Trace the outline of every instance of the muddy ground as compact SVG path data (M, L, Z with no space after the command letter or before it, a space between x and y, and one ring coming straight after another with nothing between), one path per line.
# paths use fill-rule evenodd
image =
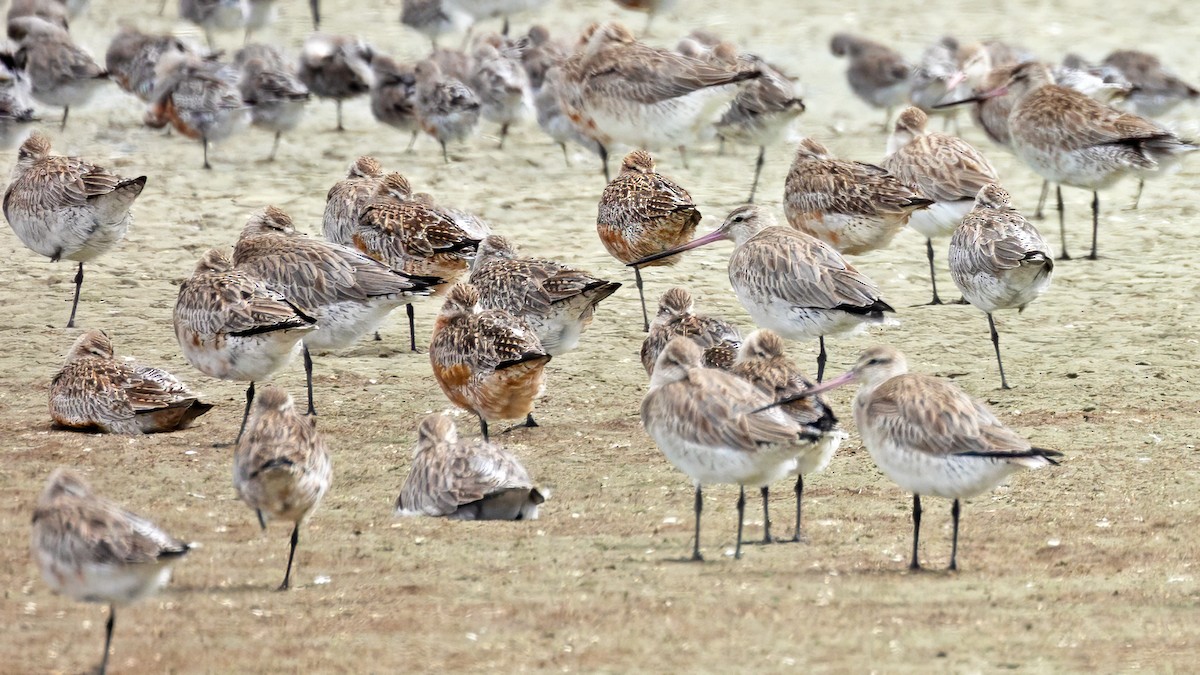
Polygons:
M875 469L852 427L848 390L831 396L851 435L826 472L807 481L806 544L750 547L741 561L732 560L736 487L707 490L702 564L681 564L691 547L691 486L641 431L637 411L647 383L638 359L640 315L630 273L607 256L593 232L601 181L592 158L574 151L572 168L531 122L517 129L502 153L491 124L444 163L430 138L406 155L406 138L373 122L364 99L346 105L348 132L334 133L333 103L316 101L273 165L263 162L271 137L257 130L213 148L214 171L203 171L198 144L141 127L140 105L113 87L57 131L57 109L42 110L56 148L150 180L126 243L88 267L77 329L65 330L74 269L36 257L6 230L0 234L0 293L6 312L0 324L0 552L2 672L80 672L99 663L106 609L51 595L28 554L29 519L36 496L54 466L77 466L99 489L202 547L187 556L162 595L120 612L111 672L258 672L814 670L839 672L1191 670L1197 647L1197 388L1197 161L1146 188L1140 211L1128 211L1135 186L1127 181L1102 194L1101 260L1062 262L1049 292L1025 311L998 318L1012 391L1001 391L983 314L968 306L911 307L929 297L922 238L905 231L890 249L855 260L899 310L900 325L830 342L831 370L840 372L864 346L886 341L906 352L914 369L954 379L1038 445L1066 452L1062 466L1014 477L1010 485L965 504L958 573L907 573L910 499ZM368 151L442 201L479 211L532 253L571 261L628 285L602 305L580 349L551 363L548 392L536 410L543 427L502 437L553 492L537 522L480 524L391 518L420 418L447 407L423 354L408 354L405 322L394 320L377 341L316 359L319 423L334 450L334 488L302 532L293 592L275 593L287 558L287 525L276 523L264 533L232 491L230 441L237 430L244 385L208 379L185 364L170 327L177 286L206 247L232 244L249 213L271 203L284 208L309 232L318 232L325 192L355 156ZM913 54L941 34L1014 39L1051 59L1073 50L1095 59L1121 45L1149 48L1197 81L1187 3L1045 2L810 5L790 2L689 2L654 26L660 44L702 24L752 46L802 77L809 109L796 126L850 158L879 161L885 146L880 114L852 98L826 42L836 29L865 31ZM51 430L46 390L74 336L89 326L107 329L120 352L173 370L218 407L182 433L132 439ZM712 227L746 195L754 150L697 147L687 170L668 152L659 165L692 191ZM750 328L724 277L729 245L715 245L646 275L652 298L674 283L692 288L701 307ZM410 59L425 50L424 39L398 25L398 2L329 3L328 30L361 32L382 49ZM1040 181L964 121L963 133L990 156L1021 207L1031 213ZM606 2L554 0L544 19L555 30L576 29L589 19L620 18L643 23ZM78 38L99 55L130 6L97 0L75 27ZM927 499L922 558L933 571L949 558L949 503ZM295 49L308 31L307 5L293 1L265 37ZM1067 189L1069 244L1078 253L1087 247L1089 194ZM792 147L770 149L760 195L777 210ZM150 3L132 15L147 28L197 33ZM791 528L794 503L787 485L778 485L774 512L777 531ZM419 341L427 345L436 303L418 305ZM275 381L300 395L304 377L298 361ZM1185 107L1167 121L1195 134L1197 108ZM791 344L792 356L811 369L816 345ZM953 294L941 241L939 263L944 294ZM757 505L748 510L748 537L760 534ZM220 45L234 50L241 36L222 35ZM462 433L475 433L474 420L461 414ZM1040 226L1057 246L1056 222Z

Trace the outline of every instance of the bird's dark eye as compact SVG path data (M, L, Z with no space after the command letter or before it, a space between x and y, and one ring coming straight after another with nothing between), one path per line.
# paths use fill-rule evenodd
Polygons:
M738 215L733 218L734 223L735 222L743 222L744 220L744 216L740 215Z
M877 365L881 363L882 361L878 358L873 358L869 360L868 359L867 365Z

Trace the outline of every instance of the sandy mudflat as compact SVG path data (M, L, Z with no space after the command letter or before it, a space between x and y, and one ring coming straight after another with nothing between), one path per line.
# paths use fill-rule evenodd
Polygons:
M106 609L52 596L38 578L27 551L30 511L45 478L55 465L76 465L101 489L201 547L180 564L167 592L120 614L111 672L396 672L404 670L702 670L945 671L1190 670L1197 654L1197 410L1197 184L1200 162L1147 187L1140 211L1127 211L1135 186L1127 182L1103 194L1102 260L1062 262L1050 291L1024 313L999 317L1012 391L1000 392L984 315L969 307L908 308L928 298L923 240L909 231L891 249L855 260L900 311L900 326L830 341L831 371L841 371L867 345L886 340L907 352L914 369L953 378L1039 445L1068 453L1062 467L1015 477L1009 487L970 501L964 510L960 574L906 574L910 499L877 472L853 431L846 390L831 397L853 433L827 471L807 482L807 544L750 548L741 562L722 555L733 544L735 487L707 490L703 566L675 562L690 551L692 488L641 432L636 411L647 384L637 354L642 336L632 275L606 255L594 233L595 205L603 185L592 159L576 152L572 169L532 124L516 129L506 152L494 150L496 129L488 125L445 166L427 137L405 155L407 138L373 123L364 99L347 104L347 133L334 133L332 103L317 102L274 164L263 163L271 137L255 130L213 149L214 172L202 171L199 144L140 127L140 106L113 87L90 107L74 110L66 133L46 124L57 148L150 179L127 242L88 268L78 325L107 329L120 352L173 369L219 407L183 433L132 439L51 431L46 410L46 386L79 329L65 331L73 269L30 254L4 227L0 335L0 572L4 580L0 672L79 672L98 663ZM536 413L543 427L504 436L553 493L538 522L473 524L391 518L420 416L447 407L423 355L408 354L404 321L393 321L379 341L316 360L320 423L334 450L335 486L302 535L293 592L274 594L287 558L287 526L275 523L265 535L231 490L231 448L212 445L235 435L244 386L200 376L180 356L169 322L177 287L204 248L232 244L249 213L271 203L289 210L303 230L318 232L325 192L355 156L368 151L447 203L478 210L530 252L575 262L628 285L602 306L579 351L552 362L549 388ZM796 126L844 156L877 162L885 150L879 115L852 98L826 42L835 29L863 30L915 54L942 33L1016 40L1053 59L1072 49L1094 59L1121 45L1149 48L1198 81L1189 3L982 2L905 5L682 1L683 13L658 22L656 36L665 42L701 23L744 42L803 77L809 110ZM659 166L692 190L712 228L748 191L753 150L693 148L689 170L668 152ZM673 283L693 288L702 307L751 328L724 278L728 244L691 253L676 269L648 271L647 290L654 298ZM328 30L361 31L382 50L415 58L427 44L398 24L399 2L329 5ZM991 157L1021 207L1031 212L1040 181L966 125L963 132ZM75 32L98 55L133 5L96 1ZM949 559L949 504L927 499L922 557L936 570ZM547 24L559 30L621 15L610 2L555 0ZM306 3L290 2L266 37L295 49L309 29ZM777 210L792 148L771 148L760 195ZM1070 248L1083 253L1088 243L1087 193L1067 190ZM146 28L196 32L147 4L135 6ZM779 484L774 520L779 532L791 528L792 495ZM1188 134L1200 131L1194 106L1167 120ZM420 342L427 344L436 304L418 305ZM304 382L298 362L276 381L298 395ZM816 345L792 344L791 354L811 369ZM953 294L942 243L939 261L944 295ZM748 537L759 534L758 506L749 509ZM1057 224L1046 220L1043 232L1057 245ZM241 36L224 35L220 45L235 49Z

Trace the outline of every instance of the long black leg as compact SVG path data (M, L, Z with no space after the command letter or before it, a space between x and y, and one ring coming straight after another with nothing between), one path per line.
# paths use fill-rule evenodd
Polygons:
M741 559L741 552L745 507L746 503L744 486L739 485L739 497L737 503L738 522L737 531L737 536L735 548L735 559Z
M335 99L336 108L337 124L336 131L344 131L344 128L342 118L342 99Z
M62 120L61 119L60 131L64 129L66 125L69 113L69 106L65 106L64 109Z
M481 432L485 442L490 440L489 437L487 421L480 416L480 422Z
M74 279L75 285L74 297L71 311L67 327L73 329L78 304L81 291L81 286L84 277L83 272L83 262L79 262L76 275Z
M796 497L796 515L793 542L802 542L801 524L802 508L802 499L804 484L802 475L798 475L794 490Z
M1032 218L1040 220L1044 218L1044 208L1049 192L1049 184L1048 180L1044 180L1043 183L1038 201L1036 210Z
M566 166L571 167L571 162L568 153L567 147L565 143L560 143L560 148L561 148Z
M606 184L610 181L610 176L608 164L608 160L609 154L607 148L602 144L598 143L599 153L602 163L602 169Z
M203 168L207 170L212 170L211 163L210 165L208 158L208 146L209 144L206 136L202 136L203 156Z
M693 553L691 560L696 561L704 561L700 551L700 522L703 505L702 486L697 482L695 489L694 507L695 523L695 533Z
M765 146L760 146L760 150L756 162L754 179L749 197L747 201L749 203L753 203L755 197L757 185L759 181L762 168L763 168L765 160Z
M245 430L248 418L255 392L255 385L252 380L246 392L246 403L243 418L235 444L239 442Z
M825 345L824 336L819 336L819 342L820 348L817 361L818 368L817 377L818 384L823 381L823 375L827 359L827 355Z
M1005 377L1002 362L999 341L999 336L992 316L989 312L987 316L989 324L991 339L995 349L1002 382L1002 389L1010 389Z
M911 570L919 570L921 567L918 558L918 548L921 513L922 512L919 494L914 493L913 498L913 510L912 514L913 526L913 535L912 558L909 566Z
M1144 187L1145 179L1139 179L1138 188L1136 193L1134 202L1132 206L1131 210L1137 210L1139 206L1140 200Z
M501 125L501 131L499 145L498 149L503 150L506 137L510 126L506 123Z
M952 552L951 558L949 566L949 570L953 571L957 570L956 558L959 527L960 511L960 500L956 498L953 502L951 513L953 522L953 529Z
M106 623L106 636L103 657L98 671L99 675L105 675L109 658L109 654L115 621L115 605L110 604L110 613Z
M929 305L939 305L943 304L938 294L936 284L935 255L934 247L931 239L927 239L927 256L929 265L932 291L933 295Z
M316 415L313 399L313 385L312 376L313 364L309 348L305 342L303 345L303 357L306 380L308 399L308 407L307 414L311 416Z
M1060 230L1061 252L1059 258L1061 260L1070 260L1071 258L1067 250L1065 228L1065 214L1062 195L1061 185L1056 185L1056 195L1057 207L1060 224Z
M773 543L773 539L770 532L771 525L769 511L769 487L765 485L760 488L762 500L763 510L763 516L764 534L762 544L768 544Z
M313 21L314 31L319 30L320 26L320 21L319 0L309 0L310 7Z
M644 322L644 332L648 333L649 327L648 314L644 297L643 282L640 272L640 268L634 267L636 286L638 290L640 299Z
M415 312L412 303L406 305L406 312L408 319L410 331L410 350L413 352L418 352L415 340Z
M291 536L290 543L290 550L287 568L283 582L277 590L282 591L288 590L290 586L290 574L298 542L298 536L299 522L295 522Z
M1089 260L1098 260L1098 235L1099 201L1098 192L1093 191L1092 216L1093 223L1092 234L1093 234L1091 251L1088 257Z

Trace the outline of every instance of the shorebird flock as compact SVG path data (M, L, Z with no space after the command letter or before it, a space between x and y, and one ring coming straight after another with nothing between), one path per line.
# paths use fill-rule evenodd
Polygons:
M252 40L269 24L272 3L180 1L179 16L203 29L208 46L122 24L101 65L71 39L70 22L86 19L58 0L39 0L10 7L7 51L0 54L0 143L17 151L2 210L18 240L41 257L78 262L68 327L86 325L48 389L50 416L57 429L123 434L166 433L204 422L234 447L233 488L264 529L273 518L293 524L282 591L291 587L301 526L331 489L335 464L354 461L347 438L326 437L317 427L325 409L312 373L334 352L379 335L393 311L406 307L410 358L424 360L450 405L474 417L469 425L437 412L417 422L411 468L394 504L395 515L482 520L534 520L549 494L488 425L510 420L535 429L534 405L554 380L552 365L589 340L587 330L624 283L580 268L569 249L550 259L522 255L519 231L483 218L445 194L433 196L368 153L332 176L319 235L306 234L299 215L266 203L255 209L237 237L214 237L178 290L171 319L180 355L203 376L248 384L237 432L201 418L213 408L172 373L119 357L93 301L81 296L84 263L103 255L134 257L121 247L142 193L154 189L155 176L123 177L90 159L55 154L41 105L62 108L59 130L88 111L89 99L110 80L131 95L131 124L166 127L201 143L204 169L213 168L208 149L254 125L275 134L270 161L314 97L335 101L337 130L344 130L343 106L364 98L376 120L410 135L409 152L422 132L437 141L441 163L461 162L451 150L493 124L504 149L511 127L534 121L550 138L545 153L593 152L602 166L579 171L579 190L594 194L596 236L618 264L631 268L644 319L638 343L602 345L641 363L649 378L639 416L646 433L695 487L692 559L703 560L700 531L705 485L739 485L735 557L741 557L746 486L761 490L765 543L771 543L770 485L794 476L795 517L791 540L800 542L804 480L825 468L853 429L883 474L913 496L912 569L920 569L921 496L952 499L953 546L948 568L956 570L961 501L989 491L1015 472L1058 464L1063 452L1036 447L958 385L910 370L904 354L884 344L864 350L849 373L826 380L827 338L894 323L905 312L886 301L888 291L847 258L886 248L906 226L926 238L926 260L905 261L930 279L931 305L940 305L938 247L962 299L986 314L1002 390L1027 378L1004 368L995 312L1031 305L1068 267L1061 186L1092 191L1092 260L1099 255L1100 193L1126 176L1140 181L1170 172L1197 146L1156 119L1200 94L1148 53L1122 50L1093 65L1076 56L1054 65L1013 44L942 38L915 61L860 34L829 35L831 54L845 58L848 91L886 116L878 157L838 158L836 138L792 137L809 102L787 70L708 31L695 31L670 47L656 46L618 22L594 23L555 37L541 24L517 34L511 24L554 9L547 0L405 0L399 20L433 44L428 57L412 63L387 55L361 36L312 33L297 53ZM33 513L33 558L55 592L111 606L100 672L108 664L116 609L156 591L192 547L92 490L85 478L66 466L51 474ZM719 142L757 150L747 203L719 216L721 226L697 237L705 196L688 191L688 162ZM728 319L698 313L695 295L679 283L689 249L729 241L728 284L757 329L744 337ZM1007 151L1057 190L1062 240L1058 255L1017 207L987 154ZM794 157L782 189L782 212L754 203L767 150ZM303 413L287 391L264 383L300 356L307 376ZM978 148L950 131L964 105L995 147ZM788 344L817 342L815 379L786 355ZM860 383L849 417L822 394L851 381ZM248 42L230 56L212 49L226 30L243 33ZM617 1L654 19L676 3ZM417 334L416 309L436 316L431 335ZM648 277L667 291L648 298L642 267L657 267ZM657 170L664 156L680 162L670 177ZM476 25L499 18L501 33ZM465 32L461 49L444 46ZM940 116L946 132L928 128Z

